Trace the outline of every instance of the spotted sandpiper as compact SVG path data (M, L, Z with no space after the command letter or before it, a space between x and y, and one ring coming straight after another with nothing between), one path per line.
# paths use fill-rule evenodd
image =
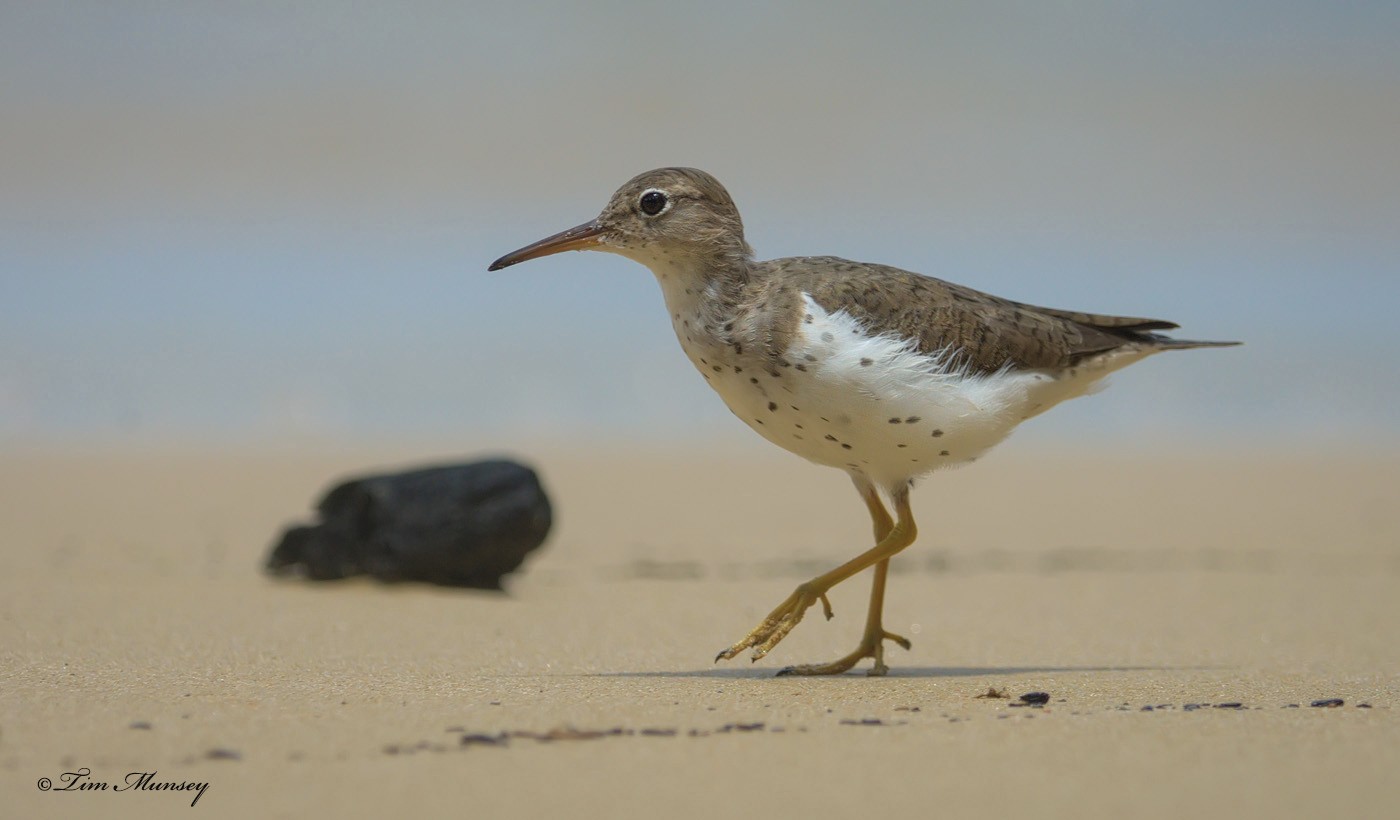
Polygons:
M819 675L844 673L866 657L874 660L869 675L885 674L884 640L909 648L909 640L883 629L882 608L889 560L916 539L908 495L915 479L940 468L971 461L1005 438L1019 423L1063 401L1090 392L1105 375L1160 351L1239 344L1171 339L1156 332L1178 327L1163 320L1102 315L1030 306L897 268L824 256L755 261L744 236L740 214L725 188L708 173L688 168L665 168L642 173L621 187L595 219L505 255L489 266L491 271L564 250L602 250L646 264L656 276L683 351L735 415L768 441L816 463L847 471L873 520L875 545L849 561L802 584L747 635L715 657L728 660L751 648L754 661L767 655L819 600L830 619L829 588L873 566L872 592L863 636L856 650L832 662L787 667L778 674ZM882 491L894 505L893 520L881 499Z

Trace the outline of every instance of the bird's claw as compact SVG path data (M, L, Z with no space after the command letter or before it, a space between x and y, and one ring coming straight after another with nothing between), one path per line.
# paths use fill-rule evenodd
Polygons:
M801 621L805 611L819 600L823 603L823 609L828 619L834 615L824 592L816 592L803 583L785 601L776 608L753 630L741 640L718 654L715 662L732 659L745 650L753 647L752 660L757 661L765 656Z
M861 660L868 657L874 660L872 668L867 671L867 676L878 677L887 674L888 668L883 659L883 640L891 640L908 651L912 645L908 639L877 627L878 636L868 632L856 650L844 657L830 663L797 665L785 667L777 672L777 676L798 676L835 675L844 673L852 668Z

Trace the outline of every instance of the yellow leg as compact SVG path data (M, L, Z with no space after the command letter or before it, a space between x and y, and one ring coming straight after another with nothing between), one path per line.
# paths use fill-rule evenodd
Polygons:
M826 592L835 585L870 566L877 566L865 635L860 648L845 658L830 664L796 667L783 670L782 674L833 674L847 670L863 657L875 657L877 674L884 674L882 639L887 637L908 648L908 640L883 631L880 618L889 559L914 541L917 533L909 503L907 485L892 493L897 519L892 523L872 485L858 478L857 484L872 516L877 542L873 548L830 571L798 586L794 592L743 639L717 655L716 660L731 659L752 646L752 660L761 659L800 622L806 610L819 600L826 604Z
M868 656L874 660L874 666L866 673L871 676L883 676L889 671L883 660L883 640L892 640L908 651L912 644L904 637L884 630L882 624L883 601L889 564L889 558L878 561L875 567L867 619L861 642L854 651L833 662L822 664L807 664L787 667L779 671L777 675L827 675L843 673ZM895 525L890 517L873 486L867 481L856 479L855 483L870 513L877 543L886 538Z

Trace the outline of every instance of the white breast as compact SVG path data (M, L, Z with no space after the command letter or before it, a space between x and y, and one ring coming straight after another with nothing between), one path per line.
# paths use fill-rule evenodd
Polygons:
M1143 357L1149 351L1125 350L1062 372L1005 369L989 374L972 373L960 366L954 351L921 354L912 340L872 333L844 310L829 313L804 293L804 313L792 342L778 367L750 350L738 355L715 336L714 317L706 315L707 298L658 272L675 330L687 355L734 414L769 441L814 462L862 474L888 489L940 468L971 461L1005 438L1018 423L1064 400L1090 392L1104 375Z

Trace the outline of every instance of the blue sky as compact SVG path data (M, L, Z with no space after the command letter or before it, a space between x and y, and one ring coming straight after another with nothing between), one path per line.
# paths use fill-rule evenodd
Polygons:
M0 3L0 441L259 441L643 434L655 440L746 436L680 355L649 272L614 256L572 253L489 275L484 266L503 252L593 216L616 186L645 168L683 163L709 169L731 188L760 257L825 253L897 265L1038 304L1172 318L1192 337L1245 339L1246 348L1158 357L1116 377L1113 389L1036 420L1036 440L1241 442L1292 447L1400 441L1400 345L1392 328L1400 284L1400 12L1396 4L1179 3L873 4L640 4L100 3Z

